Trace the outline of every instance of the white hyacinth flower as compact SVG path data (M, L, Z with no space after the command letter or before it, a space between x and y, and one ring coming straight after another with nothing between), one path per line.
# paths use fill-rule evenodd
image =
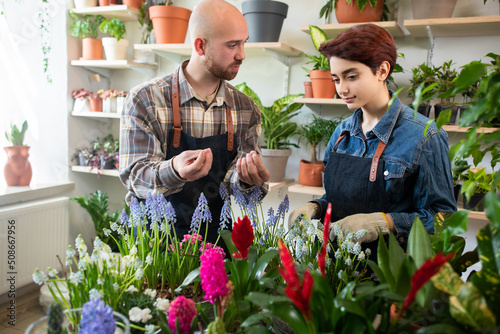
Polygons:
M170 301L167 299L161 298L157 298L155 302L154 301L154 306L160 311L167 313L170 305Z
M33 280L36 284L41 285L45 283L47 279L47 276L41 271L37 268L36 268L33 274Z
M138 292L138 290L135 286L131 285L124 291L127 292L131 293Z
M48 276L52 278L58 274L58 270L50 267L48 267Z

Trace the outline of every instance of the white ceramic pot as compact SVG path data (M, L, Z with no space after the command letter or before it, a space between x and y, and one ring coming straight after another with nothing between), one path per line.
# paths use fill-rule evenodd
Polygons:
M117 109L117 99L115 98L108 98L103 100L103 112L106 113L116 113Z
M78 9L90 7L96 7L97 5L97 0L74 0L75 8Z
M122 114L123 110L123 108L125 101L125 97L117 97L116 100L116 111L118 114Z
M102 39L106 60L125 60L127 55L127 50L129 43L129 41L125 39L122 39L118 42L116 38L110 37L103 37Z

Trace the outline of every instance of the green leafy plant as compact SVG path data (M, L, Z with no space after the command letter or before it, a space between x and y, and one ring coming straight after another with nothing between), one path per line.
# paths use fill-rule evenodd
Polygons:
M317 164L319 160L317 158L317 147L320 143L327 144L331 136L337 127L340 123L342 119L329 119L321 117L311 114L313 120L308 123L301 125L298 128L297 134L299 138L299 145L301 140L305 140L307 144L311 145L311 158L310 162L313 164Z
M313 55L301 54L310 60L306 64L313 64L312 70L330 70L330 68L328 60L325 56L321 54L317 55ZM310 25L309 27L311 39L317 51L323 42L327 41L327 37L324 31L319 27L314 25ZM304 68L308 74L310 70Z
M434 97L437 91L437 85L436 74L441 68L431 67L423 63L412 69L412 77L410 80L411 85L408 89L408 95L416 100L420 98L421 103L424 103ZM417 90L420 88L420 91Z
M495 185L494 183L496 172L494 170L491 174L486 172L486 168L475 168L473 169L468 169L466 174L464 176L464 181L462 187L462 193L466 194L466 197L469 198L476 193L482 193L484 194L491 190L495 191L500 188L500 184L498 181Z
M21 130L19 130L17 126L13 124L11 124L11 129L10 133L6 131L5 134L7 140L14 146L27 146L25 145L24 144L24 137L26 132L28 128L28 124L25 120L22 125Z
M149 6L148 2L144 2L141 7L138 18L138 21L140 25L141 29L141 38L140 43L143 44L149 43L153 26L152 21L149 16Z
M236 88L251 98L257 105L261 112L261 123L267 149L279 149L286 148L290 146L298 147L295 143L291 142L291 138L296 132L298 124L290 120L298 114L297 110L301 108L303 104L293 102L295 98L303 96L303 94L291 94L275 100L270 107L265 107L258 96L245 82L236 86Z
M118 211L110 214L109 212L108 198L107 194L98 190L88 196L70 198L72 201L77 203L89 213L95 226L96 234L100 239L111 247L113 251L117 251L118 248L111 235L111 225L118 222L120 212ZM115 231L114 235L117 240L118 237Z
M85 15L81 16L81 17L74 13L70 13L70 16L76 21L72 23L69 29L69 33L74 37L85 38L92 38L96 39L98 37L99 29L100 24L105 20L104 16L100 15Z
M438 87L437 91L438 97L441 99L440 104L448 104L453 103L455 96L450 95L445 93L453 90L458 74L456 70L452 68L452 60L443 63L443 65L436 69L435 76L438 83Z
M339 0L327 0L326 4L321 8L319 15L320 18L325 17L325 20L329 18L334 8L336 8L337 3ZM377 0L357 0L357 6L360 12L369 4L372 8L376 8ZM352 4L350 3L354 0L341 0L342 1L346 1L348 5L349 4ZM386 12L389 9L385 9Z
M111 19L106 19L102 21L99 25L99 30L104 33L109 33L110 36L116 38L118 41L122 39L125 34L126 36L126 29L125 25L123 21L115 17L114 17L110 20Z
M452 165L452 175L454 183L454 186L458 185L460 181L463 181L464 179L463 173L467 170L469 169L470 165L466 160L462 159L457 159L459 160L453 160Z

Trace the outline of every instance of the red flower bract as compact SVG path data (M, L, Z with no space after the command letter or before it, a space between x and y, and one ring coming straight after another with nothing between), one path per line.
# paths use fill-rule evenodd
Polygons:
M325 265L326 253L329 240L329 226L332 208L330 203L328 203L326 214L324 219L323 236L323 245L321 251L318 255L318 265L321 273L324 278L325 276Z
M253 228L248 216L246 216L242 219L238 218L238 222L234 222L234 223L231 235L232 240L241 255L241 257L247 259L248 250L254 239L254 235Z
M286 289L284 290L287 295L292 301L302 312L307 320L311 320L310 302L312 295L312 289L314 281L313 278L308 269L304 274L304 279L301 286L299 277L293 259L293 258L281 239L278 243L279 252L283 268L279 268L280 273L284 279L287 285Z
M416 271L412 277L411 284L411 289L404 301L403 307L399 313L402 314L407 308L414 300L418 291L436 274L438 273L441 268L448 260L452 258L454 254L452 252L445 257L444 258L442 253L438 253L434 258L429 259Z

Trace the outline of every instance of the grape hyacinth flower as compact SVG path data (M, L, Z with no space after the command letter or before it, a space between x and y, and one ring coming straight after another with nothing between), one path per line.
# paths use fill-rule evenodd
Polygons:
M170 329L174 332L176 332L176 322L180 323L179 324L180 332L176 334L190 334L191 323L197 314L196 305L194 301L183 296L179 296L170 303L168 314L168 322Z
M209 223L213 220L212 219L211 215L205 195L202 192L198 200L198 204L193 214L190 228L190 232L193 233L198 231L202 222L206 222Z
M113 309L98 298L96 298L84 304L82 313L81 317L80 328L79 334L91 334L96 333L109 334L113 334L117 326L114 318L113 317Z
M213 249L207 249L200 257L201 262L200 269L201 284L202 288L205 293L204 299L213 304L228 294L228 289L226 285L228 281L227 273L225 272L224 259L217 250L212 248Z
M226 229L227 226L231 224L232 221L231 216L231 209L229 201L224 201L224 204L221 211L220 219L220 223L219 230L223 230Z

